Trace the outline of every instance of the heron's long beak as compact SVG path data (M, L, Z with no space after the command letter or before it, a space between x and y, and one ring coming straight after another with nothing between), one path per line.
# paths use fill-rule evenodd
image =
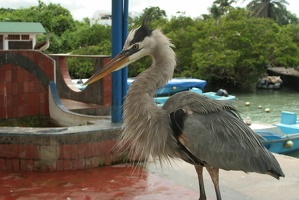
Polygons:
M128 52L124 50L117 55L103 67L100 69L87 80L83 85L87 85L93 83L114 71L118 70L124 67L129 64L130 60L129 57Z

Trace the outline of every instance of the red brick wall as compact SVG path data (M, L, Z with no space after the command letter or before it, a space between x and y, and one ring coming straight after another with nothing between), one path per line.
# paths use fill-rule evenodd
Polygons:
M7 51L4 53L10 53L11 59L5 63L0 65L0 118L17 118L27 116L42 116L49 115L48 89L46 88L47 82L50 80L54 80L54 64L53 60L41 52L35 51ZM43 72L45 76L39 76L40 72ZM37 65L40 69L38 70L34 69ZM3 58L6 54L0 54ZM32 72L26 71L31 70Z
M26 50L18 50L14 51L0 51L0 118L16 118L28 116L45 116L49 115L48 89L49 81L55 80L54 79L55 60L50 57L38 51ZM111 75L106 76L103 80L91 85L83 91L73 90L66 86L66 83L71 81L67 70L66 61L66 57L61 57L56 64L56 80L60 98L66 98L79 101L101 105L104 105L110 113L111 99ZM105 65L110 59L108 56L100 59L97 67Z
M55 59L57 64L56 65L57 69L56 70L56 83L58 92L60 98L65 99L70 99L82 102L89 103L106 106L110 111L111 101L111 73L102 79L88 86L88 87L81 91L75 87L71 80L71 78L68 69L67 62L68 56L58 55L60 56L52 55L53 59ZM104 57L100 58L95 58L94 73L101 67L108 63L112 59L109 57Z
M45 131L39 132L38 129L22 128L17 130L14 128L8 128L5 130L0 130L0 172L4 170L27 171L51 171L74 170L91 168L123 162L127 157L127 146L121 149L114 148L120 133L120 126L117 126L111 129L99 129L95 127L88 129L85 127L78 127L72 130L64 128L57 129L50 134Z
M116 144L116 140L108 140L110 141L92 142L80 144L69 144L53 146L47 146L48 148L56 150L54 152L56 159L53 163L49 164L43 162L43 157L41 146L32 144L0 144L0 171L8 170L19 171L52 171L75 170L82 169L95 168L101 166L110 165L114 163L121 162L118 153L111 151Z

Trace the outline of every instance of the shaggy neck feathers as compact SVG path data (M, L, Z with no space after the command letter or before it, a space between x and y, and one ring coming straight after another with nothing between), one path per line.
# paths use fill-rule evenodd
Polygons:
M129 143L131 151L131 158L137 159L141 156L142 158L157 157L161 160L169 158L171 152L167 152L167 145L175 145L176 141L169 138L172 136L170 126L165 125L170 123L170 119L167 112L155 105L153 97L155 92L159 87L164 86L172 77L174 69L176 65L175 54L171 47L172 45L168 39L158 30L154 30L151 37L156 37L157 44L154 50L150 55L153 59L153 63L151 67L139 75L131 85L124 104L123 127L123 132L119 141L119 147Z

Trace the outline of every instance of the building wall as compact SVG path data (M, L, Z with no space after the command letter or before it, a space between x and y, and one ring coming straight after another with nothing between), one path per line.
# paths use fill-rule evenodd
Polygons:
M3 38L2 42L3 40L3 50L9 50L9 42L18 42L22 43L27 42L25 43L31 42L32 44L30 48L24 48L27 49L33 49L34 45L35 47L36 42L36 38L37 34L21 33L3 33L1 34ZM18 40L10 39L9 40L8 35L19 35L20 37L20 39ZM22 40L22 35L29 35L29 39L25 39L23 38ZM1 36L0 38L1 40Z

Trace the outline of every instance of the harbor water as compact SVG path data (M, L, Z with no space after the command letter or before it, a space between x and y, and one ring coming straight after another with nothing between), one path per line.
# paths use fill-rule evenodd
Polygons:
M238 109L241 113L242 118L245 119L248 117L250 118L252 122L269 123L275 123L280 121L281 111L288 111L297 113L298 118L299 116L299 92L287 88L283 88L280 90L257 90L253 93L240 93L234 94L237 98L235 103ZM248 102L251 104L249 106L245 106L246 102ZM266 113L265 109L269 109L271 111Z
M281 113L282 111L286 111L295 112L299 118L299 92L297 92L288 88L283 88L280 90L257 90L253 93L238 93L234 94L237 98L235 104L240 112L242 118L245 119L248 117L250 118L252 122L267 123L271 124L276 123L280 121ZM299 151L290 155L299 158ZM268 109L271 111L267 112L264 110ZM251 105L247 106L246 107L246 103Z

